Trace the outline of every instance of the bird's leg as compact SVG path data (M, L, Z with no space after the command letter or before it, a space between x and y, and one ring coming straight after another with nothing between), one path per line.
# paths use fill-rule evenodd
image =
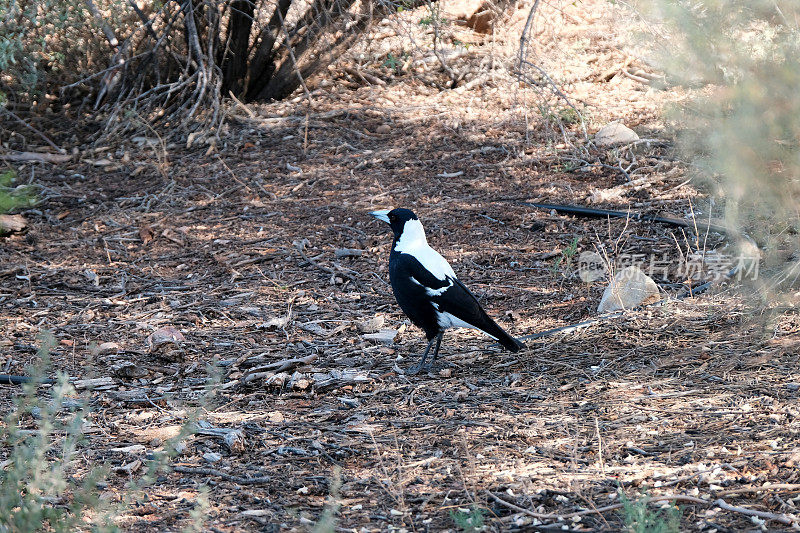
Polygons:
M431 365L437 359L444 332L445 331L440 331L436 338L437 341L435 349L433 355L432 354Z
M428 344L425 351L420 360L419 363L411 367L406 373L412 375L416 374L423 368L429 352L433 343L438 337L434 337L436 338L431 339ZM438 345L437 347L437 353L438 351Z

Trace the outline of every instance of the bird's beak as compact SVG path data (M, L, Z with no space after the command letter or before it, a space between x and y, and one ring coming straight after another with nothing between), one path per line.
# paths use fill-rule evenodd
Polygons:
M377 219L387 223L390 223L388 216L389 210L377 210L369 213L371 216Z

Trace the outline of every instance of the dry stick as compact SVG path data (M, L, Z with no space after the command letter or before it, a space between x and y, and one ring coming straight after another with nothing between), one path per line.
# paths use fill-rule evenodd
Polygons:
M467 73L462 71L461 75L457 75L455 71L448 65L440 49L440 29L439 18L433 10L433 2L430 0L428 2L428 8L432 15L433 27L434 34L433 37L433 48L434 54L438 60L442 68L448 75L451 79L451 88L455 88L458 81Z
M525 25L520 37L520 45L517 68L517 75L520 79L529 77L523 73L523 67L528 66L532 67L540 73L552 88L553 92L567 104L577 115L581 120L581 125L583 132L584 139L588 141L588 133L582 113L576 108L572 102L559 88L553 79L540 67L526 60L526 54L525 53L529 32L540 0L535 0L528 15ZM562 135L566 138L566 133L560 121L559 126L562 131ZM538 85L532 80L527 80L533 85Z
M250 117L254 119L257 119L257 115L245 104L238 99L234 94L233 92L229 90L229 95L236 103L238 105L243 108Z
M305 364L309 364L314 361L320 356L316 353L304 357L288 359L256 367L248 370L248 372L240 379L244 380L252 374L266 371L279 372L285 371Z
M153 19L148 19L144 13L138 6L134 0L128 0L128 3L133 9L142 23L143 23L143 27L147 33L151 35L158 42L159 38L152 28L153 21L155 20L155 16Z
M600 465L601 473L605 478L605 471L603 457L602 437L601 437L598 418L595 415L595 425L596 433L598 444L598 458Z
M778 491L793 491L800 490L800 484L771 484L759 487L746 487L715 492L717 496L726 496L738 494L759 492Z
M632 56L628 56L622 64L615 66L596 77L594 81L597 83L610 81L616 74L621 72L625 73L625 70L630 64L634 59Z
M287 51L295 70L298 79L304 91L308 105L310 106L312 102L312 96L306 84L302 75L291 44L291 38L285 26L283 14L278 11L280 25L285 37Z
M783 514L778 514L760 511L748 509L741 507L730 505L721 498L712 503L713 505L721 508L721 509L746 515L761 518L767 520L773 520L786 525L790 525L797 524L800 520L791 516Z
M638 76L627 71L627 70L623 69L621 72L623 76L640 83L648 85L650 84L650 80L646 78Z
M21 153L5 154L0 153L0 159L11 161L33 161L46 162L55 164L60 163L64 163L71 160L72 156L65 154L39 153L38 152L19 152Z
M535 0L535 1L529 13L524 27L520 37L519 59L519 63L520 67L523 63L525 58L525 50L527 42L526 35L528 35L529 30L536 12L540 0Z
M386 82L378 77L351 67L344 67L344 71L356 77L361 78L364 82L371 85L386 86Z
M26 376L14 375L0 374L0 384L5 385L21 385L34 382L38 384L52 384L56 383L55 380L49 379L43 379Z
M119 45L119 42L111 28L104 19L92 0L84 0L89 10L100 26L103 33L111 46L115 48Z
M32 131L49 145L61 154L65 154L66 152L64 149L58 146L52 141L42 132L36 128L30 125L17 115L11 111L4 107L0 107L4 112L8 114L17 121L27 128Z
M190 52L189 57L193 55L196 57L198 64L198 69L196 74L199 76L199 82L195 91L196 96L194 104L188 113L187 118L191 118L197 110L206 91L206 87L208 83L210 71L207 67L194 18L194 7L191 0L187 0L181 7L184 13L184 26L186 30L188 43ZM187 64L187 69L191 62L190 60Z
M788 515L772 513L748 509L741 507L730 505L721 498L714 501L683 495L665 495L648 498L648 502L671 501L680 501L694 503L700 505L715 506L725 510L769 520L773 520L786 525L791 525L798 523L798 519ZM608 511L624 508L624 504L620 503L590 510L578 511L565 514L559 514L537 513L506 501L489 491L486 492L490 497L502 505L540 520L563 520L578 516L582 516L590 514L601 514Z
M200 468L180 466L172 466L173 471L181 473L192 474L206 475L219 477L224 480L244 485L266 484L275 481L271 476L262 476L249 478L228 474L219 470L210 468Z

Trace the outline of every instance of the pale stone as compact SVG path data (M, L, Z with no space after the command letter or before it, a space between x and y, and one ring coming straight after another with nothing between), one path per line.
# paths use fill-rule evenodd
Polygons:
M624 309L629 309L655 302L661 298L658 287L653 280L637 267L631 266L617 272L609 285L605 290L598 308L599 313L614 311Z
M619 144L624 144L633 142L639 140L639 136L631 129L620 123L611 123L600 129L595 135L594 142L599 147L607 147Z

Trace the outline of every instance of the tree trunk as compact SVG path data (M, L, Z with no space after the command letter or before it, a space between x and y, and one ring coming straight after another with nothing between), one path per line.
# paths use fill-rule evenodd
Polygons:
M279 37L283 21L291 6L292 0L279 0L274 12L267 24L262 30L256 42L256 50L250 63L249 83L245 95L250 99L264 88L276 70L273 48Z
M227 34L227 48L224 52L224 59L221 66L223 77L222 93L226 94L230 91L239 96L244 88L244 79L247 74L249 42L255 8L255 3L251 0L233 0L230 5L231 11Z
M337 42L347 38L351 35L357 36L360 29L369 23L370 17L366 16L354 26L343 32L342 36L329 45L326 38L330 36L334 26L355 0L334 0L324 5L319 0L310 8L303 20L298 23L293 32L296 36L303 28L307 28L298 39L283 43L292 53L286 53L277 71L269 79L262 90L255 95L256 100L277 100L285 98L301 85L301 80L315 73L323 62L320 56L333 48ZM315 58L308 65L303 66L304 55L310 50L316 51Z

